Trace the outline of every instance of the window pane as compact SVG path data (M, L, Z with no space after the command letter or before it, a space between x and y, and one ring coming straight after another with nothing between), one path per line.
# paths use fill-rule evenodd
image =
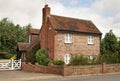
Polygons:
M88 44L93 44L94 42L93 36L89 36L88 39Z
M72 43L72 34L66 34L65 37L65 43Z
M64 60L65 64L69 64L71 59L71 55L70 54L66 54L64 57Z

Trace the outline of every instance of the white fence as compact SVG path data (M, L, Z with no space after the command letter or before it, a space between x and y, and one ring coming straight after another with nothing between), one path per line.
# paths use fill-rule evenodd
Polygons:
M21 69L21 59L19 60L0 60L0 70L16 70Z

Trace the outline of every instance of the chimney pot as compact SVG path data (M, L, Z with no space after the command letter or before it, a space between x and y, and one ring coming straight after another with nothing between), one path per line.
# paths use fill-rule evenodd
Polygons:
M47 3L43 9L43 24L45 24L47 20L47 18L50 14L50 6L49 8Z
M45 7L48 7L48 4L46 4Z

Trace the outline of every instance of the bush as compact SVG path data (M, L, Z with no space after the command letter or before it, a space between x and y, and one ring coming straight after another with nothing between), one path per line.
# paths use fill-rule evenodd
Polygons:
M55 65L64 65L66 63L64 61L60 60L54 60L52 63Z
M101 55L99 56L97 61L95 62L98 64L106 63L107 64L112 64L119 63L120 61L119 55L115 53L116 54L107 54Z
M97 57L90 61L88 58L82 55L77 55L73 57L72 58L70 66L71 65L92 65L106 63L107 64L111 64L120 63L120 61L119 54L115 53L111 53L107 54L101 55Z
M9 59L15 55L11 54L6 54L5 57L5 59Z
M48 58L48 56L45 52L44 50L40 49L36 52L35 56L38 63L42 65L48 65L49 61L50 63L50 58Z
M89 64L89 62L88 58L82 55L75 55L73 58L72 56L71 65L85 65Z
M32 52L32 50L28 50L30 51L27 51L26 56L26 61L28 62L32 62L30 63L35 64L36 60L35 57L35 53Z
M33 49L28 49L26 55L26 61L28 62L32 62L30 63L35 64L36 60L35 55L36 51L40 48L38 43L37 45L32 48Z

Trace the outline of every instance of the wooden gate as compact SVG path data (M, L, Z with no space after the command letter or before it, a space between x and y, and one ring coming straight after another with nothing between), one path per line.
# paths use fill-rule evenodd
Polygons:
M0 60L0 70L17 70L21 69L21 59L19 60Z

